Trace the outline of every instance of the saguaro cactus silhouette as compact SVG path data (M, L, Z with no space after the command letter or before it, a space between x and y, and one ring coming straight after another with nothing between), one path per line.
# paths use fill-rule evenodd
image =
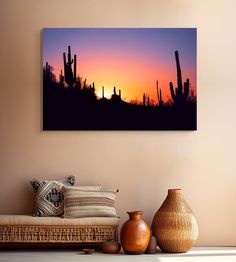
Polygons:
M156 81L157 93L158 100L158 104L156 104L160 107L162 107L164 103L163 102L162 97L162 93L161 88L159 91L158 82L159 81Z
M83 82L83 89L86 90L87 88L87 82L86 84L87 79L85 78Z
M45 79L50 80L48 81L53 81L57 80L55 78L55 76L52 71L54 70L53 67L48 64L48 62L46 62L46 64L43 70L43 72Z
M93 81L91 89L91 93L94 97L95 93L95 85Z
M144 92L143 97L143 105L146 106L146 96Z
M150 99L148 95L147 104L148 108L150 105Z
M59 79L61 84L65 83L64 82L64 77L62 73L62 70L60 70Z
M74 59L71 59L71 50L69 45L68 48L68 58L66 63L66 55L64 51L63 55L64 65L64 70L65 82L70 86L72 86L76 81L76 54L74 55ZM74 69L72 72L72 65L74 62Z
M119 96L121 99L121 89L119 89Z
M189 79L186 79L186 82L184 82L184 87L182 81L182 76L180 64L179 59L178 51L175 51L175 55L177 72L177 86L174 91L173 83L171 82L169 83L171 95L172 98L176 105L177 104L183 104L187 101L189 93Z

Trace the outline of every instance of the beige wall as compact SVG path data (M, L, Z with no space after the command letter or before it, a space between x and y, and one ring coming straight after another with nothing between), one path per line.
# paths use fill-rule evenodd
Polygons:
M108 189L121 189L117 201L117 207L122 222L127 218L126 211L138 209L144 211L144 218L150 223L154 214L164 199L168 188L178 187L184 189L185 196L197 216L200 226L200 233L198 245L236 245L236 114L236 91L235 80L236 59L235 52L236 42L235 17L236 1L204 0L193 1L187 0L116 0L47 0L0 0L0 33L1 37L0 60L1 83L0 90L0 115L1 119L0 138L0 214L32 212L32 192L27 180L29 176L44 178L57 178L73 173L78 174L78 181L82 184L96 184L101 183ZM42 109L41 88L41 43L40 30L45 27L198 27L198 132L41 132Z

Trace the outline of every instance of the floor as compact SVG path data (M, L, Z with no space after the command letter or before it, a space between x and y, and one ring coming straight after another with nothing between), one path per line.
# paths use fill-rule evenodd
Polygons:
M138 262L141 261L146 262L180 262L189 262L187 261L196 262L212 262L210 261L219 262L236 262L236 247L195 247L188 252L183 254L168 254L160 253L153 255L125 255L124 253L120 253L115 255L111 255L105 254L98 252L88 255L83 254L79 251L68 251L70 250L62 251L58 250L42 251L0 251L0 262L40 262L48 262L46 261L55 262L94 262L92 261L101 262L134 262L134 260Z

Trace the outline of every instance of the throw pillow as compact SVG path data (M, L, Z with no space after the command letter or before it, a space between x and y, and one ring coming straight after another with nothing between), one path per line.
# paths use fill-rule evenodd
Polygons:
M62 190L60 189L63 184L73 186L75 182L75 176L71 176L59 181L40 181L36 179L30 179L30 182L32 186L35 193L36 201L36 207L33 216L44 217L57 216L61 216L63 215L64 203L64 198Z
M64 217L69 218L92 217L118 217L116 210L114 207L115 198L117 193L110 191L99 191L91 190L87 191L78 189L73 187L61 186L64 194Z
M70 188L73 189L82 190L89 191L100 191L101 189L101 185L97 185L87 186L83 185L81 186L74 186Z

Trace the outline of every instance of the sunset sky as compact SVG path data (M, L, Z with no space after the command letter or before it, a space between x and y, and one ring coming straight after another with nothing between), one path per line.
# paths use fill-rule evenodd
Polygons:
M64 75L63 60L63 52L68 52L68 45L71 45L72 59L75 53L77 56L77 76L87 79L88 84L94 82L97 96L101 98L103 85L105 88L105 96L109 99L113 91L114 86L122 91L122 99L126 101L135 100L141 101L144 93L149 96L155 104L157 100L156 83L157 79L162 90L164 100L167 101L170 97L169 82L172 81L176 87L176 66L174 52L178 49L182 73L183 80L190 79L190 88L196 93L196 29L189 28L183 29L162 29L158 28L130 29L92 29L84 28L82 29L54 28L43 30L43 66L47 61L54 69L54 73L58 79L61 68Z

